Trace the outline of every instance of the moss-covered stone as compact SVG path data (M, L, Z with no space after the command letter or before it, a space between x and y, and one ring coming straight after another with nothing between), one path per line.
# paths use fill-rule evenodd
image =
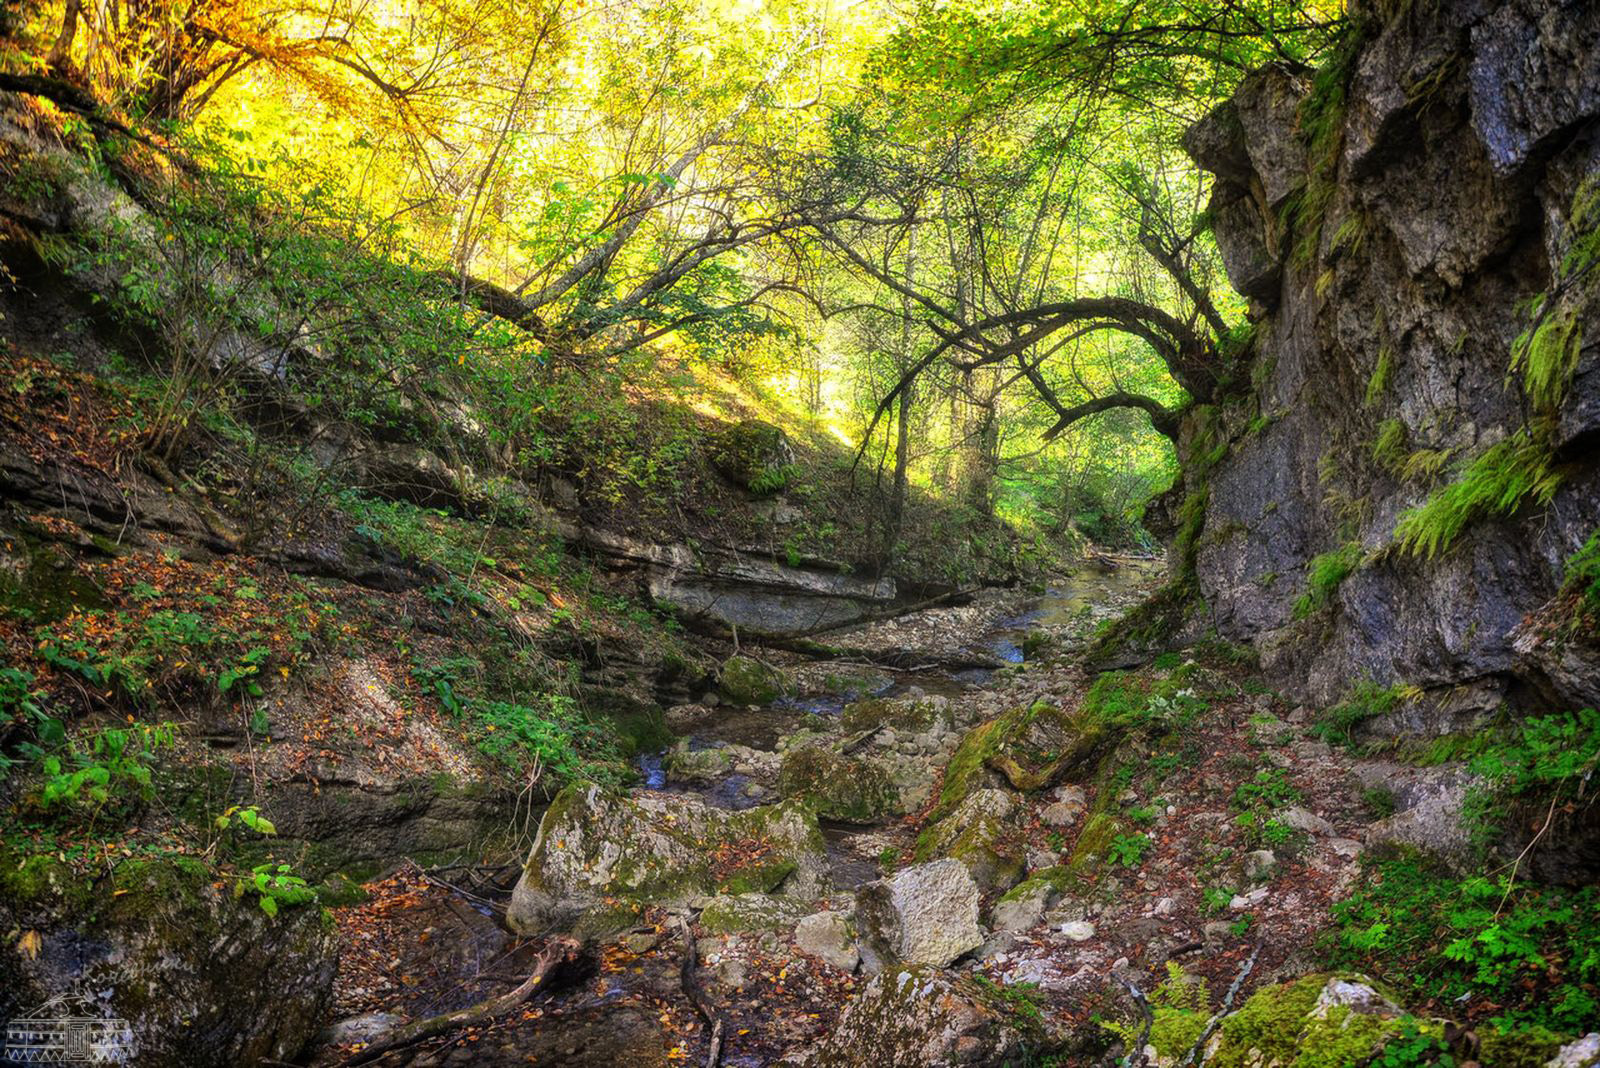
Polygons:
M879 765L867 759L844 756L827 745L808 745L787 750L783 758L777 783L783 797L800 800L821 817L848 823L868 824L902 814L899 795L887 772Z
M841 717L841 725L848 734L880 727L888 727L896 730L919 731L927 728L942 716L940 707L934 701L899 698L870 698L852 702L844 708Z
M1081 880L1090 876L1105 860L1112 840L1123 831L1122 823L1111 811L1097 810L1089 815L1077 839L1066 867L1074 880Z
M783 431L773 424L757 420L743 420L716 433L709 442L709 456L714 467L741 487L760 493L773 492L783 488L787 481L786 470L793 461L792 450Z
M1363 1063L1410 1020L1366 977L1318 974L1258 990L1241 1008L1223 1020L1207 1063L1218 1068L1342 1068ZM1423 1031L1437 1025L1421 1023Z
M723 748L691 748L690 739L685 738L678 741L669 751L664 760L664 766L675 778L703 782L717 781L729 774L732 766L731 755Z
M826 867L823 839L812 812L795 802L736 811L715 808L693 798L673 795L627 795L609 792L591 783L574 783L561 792L546 811L508 912L508 922L519 931L536 932L556 927L570 928L586 913L608 900L637 904L679 903L718 893L771 892L782 886L785 893L805 900L815 896L824 886Z
M948 814L991 773L1001 776L1013 787L1026 793L1045 788L1091 760L1107 740L1107 726L1097 719L1072 714L1041 700L1030 707L1013 709L972 729L962 739L946 768L937 806L932 815L936 820Z
M1503 1033L1492 1027L1482 1027L1478 1032L1481 1044L1480 1061L1486 1068L1544 1068L1554 1058L1564 1042L1563 1036L1542 1027L1531 1027L1524 1030Z
M1021 880L1026 866L1019 843L1008 841L1009 822L1016 812L1017 802L1003 790L985 789L973 792L949 816L925 829L917 841L914 859L919 864L942 856L956 859L964 865L980 889L1006 891Z
M720 695L732 703L744 705L761 705L769 703L787 691L789 684L785 675L775 668L749 657L736 656L728 659L722 666L718 686Z
M731 934L782 929L791 927L810 911L803 903L762 893L721 894L705 907L700 916L700 925L708 934Z
M66 1004L87 1003L130 1021L139 1065L218 1065L294 1059L322 1024L329 1003L337 957L336 939L327 912L314 904L284 905L274 919L257 907L255 895L229 892L234 879L194 856L132 858L92 877L77 875L55 857L24 855L14 845L0 846L0 928L38 934L36 954L0 953L0 1019L16 1015L59 996Z

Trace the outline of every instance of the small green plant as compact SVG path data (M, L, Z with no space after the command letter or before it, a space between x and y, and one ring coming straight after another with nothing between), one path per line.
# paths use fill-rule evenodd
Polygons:
M1421 1031L1416 1020L1407 1017L1401 1024L1401 1028L1368 1063L1374 1068L1413 1068L1430 1065L1440 1068L1456 1068L1457 1062L1444 1041L1438 1035Z
M1007 1009L1018 1017L1036 1024L1043 1023L1042 996L1037 983L1027 982L998 983L984 975L978 974L973 977L979 987L998 999Z
M1202 892L1203 911L1209 914L1227 912L1235 893L1230 889L1223 887L1207 887Z
M1187 975L1178 964L1169 961L1166 966L1167 976L1149 993L1148 1000L1151 1010L1149 1041L1158 1050L1172 1055L1189 1049L1200 1039L1209 1018L1210 997L1208 987L1203 978ZM1144 1022L1101 1020L1102 1026L1118 1037L1129 1052L1144 1033Z
M1307 566L1307 590L1296 602L1293 611L1294 619L1305 618L1327 605L1346 578L1361 566L1364 555L1361 543L1352 541L1334 550L1314 557Z
M1383 686L1367 678L1358 682L1345 700L1326 710L1311 729L1312 733L1328 743L1354 747L1357 728L1369 720L1386 715L1395 710L1411 691L1401 685Z
M1107 856L1111 862L1130 868L1138 867L1142 862L1145 855L1153 844L1153 839L1148 835L1136 833L1114 836L1107 847Z
M1155 805L1141 805L1130 808L1126 813L1126 817L1130 822L1142 826L1146 826L1155 822L1160 808Z
M235 898L241 898L251 893L255 896L257 905L267 916L275 918L283 907L290 907L315 901L317 895L304 878L294 874L292 866L286 863L273 863L269 862L254 867L248 876L236 876L234 884Z
M1230 931L1234 937L1243 937L1252 927L1254 923L1254 919L1252 914L1246 913L1238 917L1230 926Z
M218 831L227 831L236 823L266 837L276 835L275 825L260 814L258 805L242 806L231 806L215 819L214 825Z
M1389 418L1381 423L1372 447L1371 454L1374 461L1391 474L1398 474L1404 466L1406 455L1407 430L1404 423L1399 418Z
M1566 563L1562 589L1563 594L1574 599L1572 625L1594 632L1600 629L1600 530L1597 530Z
M1361 796L1363 804L1371 816L1376 819L1383 819L1393 814L1396 808L1396 798L1392 790L1381 786L1364 789Z
M1237 785L1232 801L1236 808L1243 810L1270 810L1296 803L1302 799L1302 793L1288 778L1287 774L1282 768L1266 768L1258 771L1253 778Z

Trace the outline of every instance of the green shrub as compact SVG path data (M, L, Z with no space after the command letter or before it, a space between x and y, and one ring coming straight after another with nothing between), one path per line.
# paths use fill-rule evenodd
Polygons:
M1590 629L1600 629L1600 530L1597 530L1579 551L1569 558L1566 564L1562 589L1563 593L1575 597L1574 623L1586 625Z
M1507 1027L1534 1024L1569 1030L1590 1029L1600 1006L1600 893L1594 886L1579 889L1513 884L1508 876L1456 878L1419 855L1405 854L1365 859L1365 875L1350 898L1332 907L1337 929L1331 948L1337 962L1367 970L1393 985L1404 995L1453 1005L1463 1012L1474 1003L1498 1011L1497 1022Z
M1146 853L1153 844L1153 839L1146 834L1136 833L1135 834L1117 835L1112 838L1107 848L1107 857L1111 862L1130 868L1139 867Z

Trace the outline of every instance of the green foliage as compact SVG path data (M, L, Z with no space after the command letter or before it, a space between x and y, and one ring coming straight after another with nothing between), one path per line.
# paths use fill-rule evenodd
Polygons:
M1280 768L1268 768L1258 771L1254 777L1238 785L1232 799L1235 808L1243 810L1267 811L1295 803L1302 799L1302 793L1289 779L1286 772Z
M1152 681L1127 672L1105 672L1098 676L1084 697L1082 707L1083 714L1114 729L1125 730L1155 726L1164 729L1180 729L1186 727L1209 708L1209 704L1177 675Z
M1107 850L1107 857L1111 862L1130 868L1138 867L1142 862L1145 855L1154 843L1154 839L1145 833L1118 834L1110 840Z
M1375 406L1382 398L1393 376L1394 362L1392 349L1385 345L1380 348L1378 360L1368 381L1364 397L1364 403L1369 408Z
M1337 960L1373 971L1408 995L1448 1003L1477 1002L1498 1010L1497 1020L1505 1027L1535 1024L1567 1030L1588 1030L1600 1005L1600 891L1593 887L1577 889L1513 884L1508 876L1454 878L1416 854L1365 859L1365 875L1349 899L1332 906L1338 929L1332 949Z
M1585 627L1591 631L1600 631L1600 530L1596 530L1577 553L1566 561L1562 590L1564 594L1574 597L1573 623Z
M43 811L64 810L94 817L104 810L127 810L153 796L152 763L155 753L176 743L177 727L169 723L155 724L136 724L126 728L106 728L71 738L57 751L37 750L40 779L36 802Z
M1559 409L1578 363L1583 345L1583 323L1600 289L1600 278L1593 269L1600 260L1600 180L1590 175L1580 184L1569 213L1569 243L1551 290L1532 300L1532 321L1512 344L1510 371L1514 374L1520 372L1526 394L1537 411L1551 414Z
M1324 218L1335 194L1338 162L1344 139L1343 131L1349 84L1372 28L1364 19L1343 23L1338 39L1313 77L1311 88L1298 106L1297 117L1300 137L1307 144L1309 171L1305 186L1284 204L1284 219L1294 234L1292 257L1296 265L1303 267L1316 261Z
M580 779L616 784L622 762L615 737L583 713L571 697L558 693L538 693L519 701L493 699L464 693L464 677L481 668L477 661L460 657L430 665L413 665L412 675L451 718L468 728L479 750L520 771L531 770L556 776L556 786Z
M1483 452L1450 484L1435 492L1421 505L1402 514L1395 528L1395 540L1401 550L1431 559L1449 548L1469 524L1492 515L1509 516L1529 501L1548 505L1562 481L1561 473L1553 467L1547 448L1525 430Z
M1026 982L998 983L978 973L973 977L978 986L999 1000L1006 1009L1021 1019L1035 1025L1043 1024L1042 993L1036 983Z
M1406 688L1398 685L1382 686L1368 678L1357 683L1345 700L1325 711L1312 728L1312 732L1332 744L1355 745L1355 729L1366 721L1392 712L1407 695Z
M1436 1065L1440 1068L1456 1068L1457 1062L1440 1036L1420 1029L1416 1021L1408 1018L1402 1023L1400 1032L1389 1039L1385 1046L1368 1063L1374 1068L1411 1068L1415 1066Z
M1407 456L1406 452L1407 432L1404 422L1397 418L1388 418L1381 423L1371 451L1372 459L1391 474L1398 474L1404 467Z
M1498 836L1516 808L1549 808L1553 815L1565 802L1574 803L1581 799L1584 787L1600 760L1600 712L1588 707L1575 712L1563 712L1523 719L1506 735L1483 747L1469 761L1471 769L1482 780L1468 793L1468 807L1476 838L1485 843Z
M1348 576L1361 566L1364 555L1360 542L1353 541L1315 557L1307 565L1307 590L1295 603L1293 614L1295 619L1305 618L1330 603L1333 595Z
M215 819L214 825L218 831L227 831L236 823L264 836L272 836L277 833L275 826L271 821L260 815L259 807L254 805L246 806L231 806Z
M306 879L294 874L292 866L286 863L274 863L268 862L254 867L248 876L234 876L234 894L237 899L253 893L260 909L269 917L276 918L281 908L310 903L317 899L316 891L310 887Z
M1164 1059L1174 1060L1184 1054L1199 1040L1209 1019L1210 994L1204 978L1188 976L1178 964L1169 961L1166 966L1167 975L1148 995L1152 1016L1148 1041ZM1119 1021L1101 1020L1102 1026L1119 1038L1129 1052L1144 1033L1143 1021Z

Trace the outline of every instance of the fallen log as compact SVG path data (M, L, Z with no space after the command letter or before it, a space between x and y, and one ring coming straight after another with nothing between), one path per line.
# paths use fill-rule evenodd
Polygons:
M532 971L520 985L510 991L474 1005L402 1025L379 1036L343 1061L339 1068L351 1068L377 1060L388 1053L417 1043L500 1015L526 1002L558 967L576 960L582 948L575 939L558 938L553 940L539 953Z

